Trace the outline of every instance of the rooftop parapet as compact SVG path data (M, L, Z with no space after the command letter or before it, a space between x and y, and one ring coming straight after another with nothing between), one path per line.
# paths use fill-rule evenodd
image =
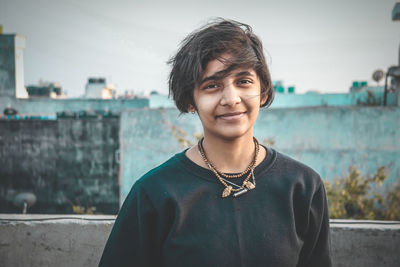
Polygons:
M114 223L115 216L89 215L30 215L0 214L0 257L2 261L2 266L11 266L15 267L22 266L60 266L80 266L84 267L97 266L99 261L106 241ZM400 258L397 251L400 246L400 222L394 221L367 221L345 220L331 220L332 253L334 266L348 267L387 267L400 266Z

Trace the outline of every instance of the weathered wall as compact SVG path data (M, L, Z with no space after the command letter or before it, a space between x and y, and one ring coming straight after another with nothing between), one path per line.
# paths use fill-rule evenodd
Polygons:
M31 215L27 216L21 215L17 216L0 214L0 267L52 267L56 266L63 267L77 266L82 267L97 266L105 243L113 225L114 221L112 216L81 216L65 215L62 217L71 219L58 219L61 217ZM30 219L33 221L18 221L18 220Z
M118 119L57 120L51 121L32 120L22 121L0 121L0 212L21 212L11 203L18 192L32 190L40 199L30 212L70 213L72 204L85 204L97 207L98 212L116 213L118 199L118 166L113 153L119 148L119 139L121 144L121 176L120 201L122 202L133 184L141 175L183 149L177 139L182 137L194 143L195 139L191 134L203 132L198 117L190 114L179 116L177 109L140 109L122 112L120 136L118 137ZM325 178L330 180L347 172L349 167L354 165L364 173L374 173L379 166L391 164L392 172L387 184L400 180L400 167L396 159L400 158L400 108L364 107L316 107L314 108L276 109L262 110L255 127L255 134L261 142L273 141L275 148L296 158L311 166Z
M15 35L6 34L0 34L0 97L8 97L15 98L16 94L16 76L15 53Z
M400 266L399 246L400 244L400 222L382 221L339 220L331 220L331 232L332 252L334 267L342 267L359 266L367 267L371 266L388 267L396 267Z
M383 106L384 92L383 86L376 88L371 88L371 92L373 89L373 95L368 95L368 87L364 91L358 92L327 94L318 94L314 93L300 94L288 94L276 93L271 108L295 108L304 107L337 106L357 106L368 105ZM174 108L175 106L174 101L166 95L155 94L150 96L150 108ZM398 106L399 98L399 93L389 92L387 98L387 106Z
M79 266L84 267L97 266L105 244L114 222L114 216L77 216L65 215L61 217L57 216L21 215L0 215L0 267L17 267L28 266L35 267L60 266ZM395 267L400 266L400 258L398 252L400 245L400 222L354 221L341 220L331 222L332 252L334 267Z
M314 108L278 109L264 110L256 123L255 132L256 136L260 136L260 140L266 137L275 141L274 147L281 151L290 155L317 170L321 177L330 180L337 176L341 176L347 173L350 166L355 166L364 174L374 174L379 166L391 166L392 171L388 180L391 185L395 179L400 182L400 167L398 159L400 158L400 114L400 108L368 107L318 107Z
M119 149L119 118L104 118L102 119L82 119L78 120L70 119L48 120L0 120L0 213L18 213L22 210L14 206L13 202L17 194L23 192L33 192L37 198L37 203L27 211L31 213L72 213L72 205L78 205L86 207L96 207L96 212L114 214L118 211L118 167L114 153Z
M62 99L40 98L18 99L7 97L0 97L0 112L2 113L4 109L9 105L18 111L19 114L55 114L56 112L69 111L75 112L89 110L108 110L116 112L129 109L140 108L144 108L149 106L149 99L87 99L81 98Z
M391 165L392 172L386 183L390 184L400 178L400 168L398 159L400 158L400 107L311 107L307 108L277 109L262 109L255 127L255 135L261 142L274 141L273 147L311 166L324 178L330 180L335 177L344 175L350 166L354 166L360 169L362 173L368 173L373 174L380 165ZM202 127L196 115L188 114L179 116L177 109L130 110L121 114L121 175L122 181L121 200L123 200L136 180L149 170L183 149L178 141L182 134L188 135L183 139L189 139L193 143L195 139L192 134L202 132ZM174 133L174 126L179 130Z
M367 88L366 90L359 92L342 93L330 94L317 94L313 93L303 94L281 94L277 93L271 106L273 108L291 108L306 107L347 106L368 105L383 106L383 101L384 97L383 88L378 91L374 91L372 95L368 96ZM398 95L394 93L389 93L387 96L387 106L398 106Z

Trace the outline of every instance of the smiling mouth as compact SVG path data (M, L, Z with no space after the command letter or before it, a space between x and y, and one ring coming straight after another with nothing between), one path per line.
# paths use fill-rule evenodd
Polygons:
M234 120L239 119L247 112L233 112L231 113L226 113L221 115L217 115L216 118L227 120Z

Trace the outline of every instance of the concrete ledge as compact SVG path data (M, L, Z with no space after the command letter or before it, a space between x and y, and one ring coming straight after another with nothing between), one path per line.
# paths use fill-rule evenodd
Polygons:
M114 223L115 216L88 216L66 215L53 216L51 215L10 215L0 214L0 267L44 266L42 267L51 266L97 266L105 243Z
M115 216L86 215L28 215L0 214L0 267L17 266L97 266L105 243L113 225ZM400 266L399 248L400 244L400 222L379 221L331 220L332 250L335 267L368 267L372 266L389 267Z
M345 267L349 266L370 267L376 266L383 267L396 267L400 266L400 255L399 251L400 245L400 221L370 221L348 220L331 220L331 228L332 250L333 258L335 267Z

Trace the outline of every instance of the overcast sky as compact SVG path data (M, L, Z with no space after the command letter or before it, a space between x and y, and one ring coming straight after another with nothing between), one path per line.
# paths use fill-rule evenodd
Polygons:
M130 89L136 92L157 90L161 93L167 93L167 79L169 68L165 62L174 54L180 41L189 33L213 17L223 17L237 20L251 25L264 44L273 80L282 80L286 86L295 86L298 94L311 90L317 90L323 93L347 92L353 80L366 80L375 85L371 78L373 71L379 68L385 70L390 66L398 64L400 37L400 21L391 22L391 13L396 1L392 0L282 0L245 1L241 0L164 1L42 0L0 0L0 21L4 33L17 33L26 36L26 47L24 51L25 85L37 84L40 79L59 82L70 97L82 95L88 77L100 76L117 85L119 93Z

